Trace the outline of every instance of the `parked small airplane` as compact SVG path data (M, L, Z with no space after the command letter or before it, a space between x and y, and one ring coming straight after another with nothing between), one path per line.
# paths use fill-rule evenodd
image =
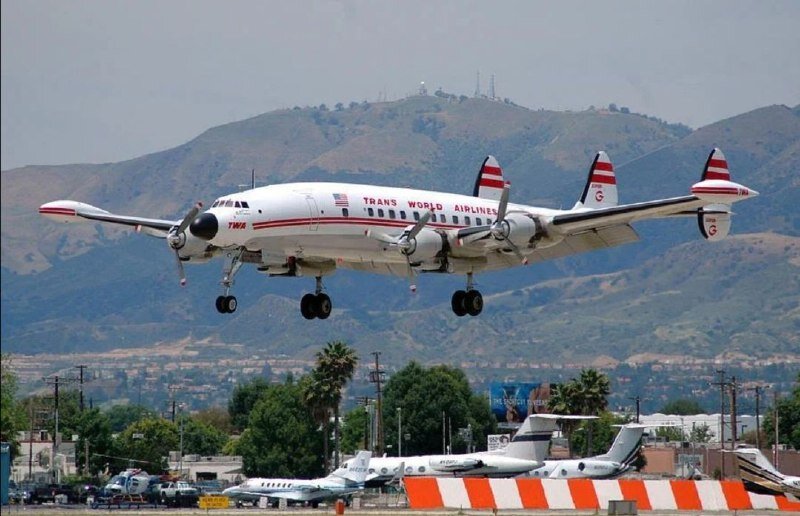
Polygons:
M680 216L697 216L700 232L707 240L718 241L728 234L731 223L731 203L759 195L755 190L730 181L727 160L718 148L709 154L700 182L692 185L689 195L619 206L614 168L606 152L597 152L582 193L572 210L560 210L508 203L510 188L495 157L487 156L479 171L472 196L413 189L337 183L292 183L254 188L218 198L203 214L199 202L180 221L117 215L91 205L70 200L58 200L40 206L39 214L58 222L101 222L128 226L149 235L163 238L175 254L181 285L186 283L182 262L202 263L218 256L223 256L222 293L215 301L219 313L233 313L239 304L231 292L235 276L245 262L270 276L311 276L316 279L315 292L304 295L299 306L303 317L325 319L331 315L332 301L323 291L322 277L344 268L409 277L411 291L416 291L416 274L421 272L465 274L466 286L452 295L451 306L456 316L477 315L483 310L483 296L474 286L474 274L620 245L639 240L630 223L646 219Z
M640 448L640 442L646 425L633 423L629 423L622 426L610 448L607 453L591 457L579 459L551 460L545 460L543 467L529 472L526 476L537 478L577 478L610 479L616 478L630 470Z
M276 507L280 499L285 499L289 502L307 502L313 507L317 507L321 501L351 497L353 493L363 490L371 455L371 451L360 451L356 456L341 467L326 477L309 480L274 478L251 478L236 486L225 489L223 494L234 499L237 506L241 506L245 502L252 502L255 506L262 497L267 497L269 503Z
M595 416L564 416L545 414L534 414L527 417L505 448L495 451L460 454L395 457L374 457L369 462L369 471L366 481L368 487L379 486L398 478L412 476L442 476L506 478L526 473L542 466L553 431L557 428L557 421L565 419L591 419Z
M734 450L741 477L747 490L767 494L777 494L782 493L796 501L800 501L800 477L783 474L775 468L759 449L752 447L741 447Z

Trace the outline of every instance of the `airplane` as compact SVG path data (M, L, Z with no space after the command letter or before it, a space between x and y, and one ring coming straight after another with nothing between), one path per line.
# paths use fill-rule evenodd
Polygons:
M553 431L557 428L556 422L563 419L594 419L596 416L566 416L546 414L532 414L525 419L506 447L500 450L460 454L393 457L372 457L369 462L369 470L366 480L366 487L381 486L400 477L423 476L480 477L503 478L514 477L542 467Z
M532 471L525 475L535 478L574 478L613 479L622 475L633 468L632 464L635 460L640 447L641 438L647 425L632 423L622 425L610 448L607 453L581 459L545 460L542 467Z
M269 503L277 507L280 499L284 499L288 502L307 502L314 508L318 507L319 503L326 500L352 497L352 494L363 490L371 455L371 451L359 451L355 458L350 460L344 465L326 477L308 480L298 479L270 478L251 478L236 486L230 487L223 491L223 495L233 498L237 506L241 507L244 502L252 502L255 506L262 497L267 497Z
M100 222L132 227L138 232L165 239L176 258L181 286L186 284L183 262L204 263L216 257L223 257L222 292L215 301L219 313L235 313L239 302L231 293L235 276L244 263L254 264L259 272L272 276L316 278L314 294L305 294L299 304L304 319L328 319L334 305L323 289L322 278L341 268L408 277L411 291L416 292L416 275L423 272L465 274L466 286L452 294L451 307L456 316L477 316L483 309L483 296L474 286L474 274L548 260L597 249L612 247L639 240L630 223L647 219L680 216L697 216L700 234L709 241L719 241L730 232L732 203L757 196L759 192L731 181L726 158L717 147L710 152L700 180L691 187L689 195L630 204L619 204L614 166L605 151L597 152L581 195L571 210L553 209L509 203L510 188L495 157L486 156L476 179L472 196L415 189L326 182L274 184L225 195L215 200L209 209L201 213L202 203L195 204L181 220L166 220L114 214L97 207L73 200L58 200L39 206L40 215L59 222Z
M760 450L754 447L743 446L732 451L736 457L740 475L747 490L764 494L783 494L795 501L800 501L800 477L788 475L779 472Z

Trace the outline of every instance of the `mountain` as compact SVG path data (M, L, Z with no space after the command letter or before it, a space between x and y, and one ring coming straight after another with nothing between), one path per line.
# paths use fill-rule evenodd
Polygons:
M2 350L20 353L87 351L175 342L187 338L243 345L261 353L308 357L329 339L345 339L364 355L380 348L386 360L463 360L467 357L543 356L552 361L602 354L618 359L645 352L674 352L709 357L735 348L752 354L799 353L798 272L800 132L800 107L768 106L694 131L637 114L602 111L567 112L535 111L511 104L478 99L415 97L395 102L354 104L337 112L321 108L281 110L211 129L180 147L119 163L18 168L2 172ZM220 265L188 266L189 286L179 289L173 257L162 241L99 225L61 227L39 217L36 208L46 201L67 198L80 200L120 213L179 219L195 199L207 202L248 182L253 168L259 183L307 180L357 181L470 193L478 167L487 153L496 155L512 183L511 201L555 207L572 205L581 190L590 161L597 149L606 149L616 164L621 203L684 194L698 177L709 150L717 144L726 152L734 180L761 191L761 197L738 206L730 239L716 245L701 241L694 219L646 222L635 226L643 240L627 246L476 277L488 305L479 318L455 318L448 307L451 292L463 286L463 277L424 275L417 295L409 296L405 280L342 272L324 280L336 308L328 321L307 321L299 315L299 297L313 288L313 279L264 278L250 268L239 273L235 290L241 306L233 316L219 316L213 307L220 277Z

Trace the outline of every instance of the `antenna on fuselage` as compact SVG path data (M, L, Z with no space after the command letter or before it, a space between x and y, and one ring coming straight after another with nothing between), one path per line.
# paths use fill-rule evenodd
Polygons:
M245 188L249 186L251 190L255 188L255 171L254 167L251 171L251 181L250 185L244 184L239 184L238 186L240 190L240 191Z

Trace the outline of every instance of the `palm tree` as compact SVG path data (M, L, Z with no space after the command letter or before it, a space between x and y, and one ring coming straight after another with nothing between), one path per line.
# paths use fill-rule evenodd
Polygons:
M597 415L608 407L608 395L610 391L610 385L608 377L594 369L583 369L577 381L577 387L579 392L578 405L579 413L583 415ZM594 421L587 422L587 449L591 455L592 450L592 433Z
M548 409L552 414L575 415L580 412L579 403L580 390L577 382L574 379L566 383L555 385L551 392L548 402ZM572 458L572 433L578 421L573 420L563 420L561 423L562 429L566 435L567 439L569 457Z
M347 382L352 379L358 359L356 352L346 344L340 341L327 342L325 349L316 354L317 362L316 370L322 378L329 382L331 387L331 407L334 413L334 440L335 446L334 469L339 467L340 446L339 423L339 407L342 396L342 390Z
M313 370L310 375L303 379L302 390L303 403L308 407L315 422L323 427L323 442L324 470L326 474L329 472L329 448L328 450L329 436L330 408L332 404L333 394L331 382L322 376L317 370Z

